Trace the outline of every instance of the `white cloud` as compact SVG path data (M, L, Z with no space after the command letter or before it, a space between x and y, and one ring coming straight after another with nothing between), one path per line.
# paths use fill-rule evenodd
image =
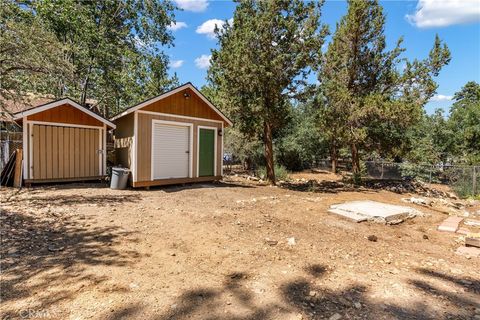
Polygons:
M199 57L195 59L195 63L197 67L201 69L205 69L209 68L210 64L211 55L206 55L204 54Z
M443 27L451 25L468 23L480 21L480 2L477 0L419 0L415 13L410 15L406 15L407 20L411 23L421 28L436 27Z
M184 60L172 60L170 63L170 67L175 68L179 68L184 64Z
M440 94L436 94L438 95L435 95L429 100L435 102L451 101L453 98L453 96L444 95Z
M176 31L183 28L187 28L187 24L184 22L172 22L167 28L172 31Z
M206 10L208 6L208 1L206 0L174 0L177 6L181 9L188 11L198 12L202 12Z
M205 35L210 39L214 39L216 36L214 31L216 26L220 29L222 28L225 23L225 21L224 20L216 19L211 19L204 22L204 23L197 27L196 32L196 33ZM228 20L228 24L232 24L233 20L233 18Z

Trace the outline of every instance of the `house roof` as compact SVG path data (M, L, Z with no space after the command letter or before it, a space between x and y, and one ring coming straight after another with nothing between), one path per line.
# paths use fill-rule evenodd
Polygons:
M230 119L229 119L208 100L192 83L189 82L173 89L162 94L144 101L129 108L111 118L111 122L142 108L157 101L161 100L181 91L188 88L190 89L197 95L229 125L233 125Z
M13 119L17 120L30 115L45 111L49 109L57 107L66 104L70 105L74 107L107 125L112 128L116 128L116 125L110 121L92 111L69 98L65 98L56 100L35 106L13 114Z
M20 112L33 108L36 106L50 102L54 99L49 97L43 96L36 96L31 94L27 94L19 100L7 99L0 97L0 121L13 122L14 120L14 114Z

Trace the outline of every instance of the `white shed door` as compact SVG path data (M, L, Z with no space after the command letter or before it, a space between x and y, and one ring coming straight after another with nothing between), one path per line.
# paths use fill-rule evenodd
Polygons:
M152 179L184 178L189 176L190 140L189 127L185 126L169 125L153 122L152 143Z

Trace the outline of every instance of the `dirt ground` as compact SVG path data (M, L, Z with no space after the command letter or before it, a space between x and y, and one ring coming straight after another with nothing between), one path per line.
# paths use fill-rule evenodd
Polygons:
M1 293L0 314L3 319L341 319L480 319L480 259L455 255L461 241L459 234L441 233L435 229L447 215L436 210L409 204L427 214L397 225L382 225L371 222L355 223L326 212L330 205L348 200L367 199L405 205L400 199L409 196L385 191L332 187L336 176L297 174L293 178L316 179L327 187L316 190L266 186L237 177L231 177L220 183L120 191L111 190L104 185L82 184L37 187L23 190L4 189L0 191L3 210L1 216ZM372 235L378 237L376 242L366 239Z

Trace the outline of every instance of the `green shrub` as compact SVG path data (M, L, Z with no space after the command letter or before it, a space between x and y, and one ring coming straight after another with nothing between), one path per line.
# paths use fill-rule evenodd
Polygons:
M465 198L470 196L474 197L473 182L473 167L453 167L446 170L445 175L448 180L448 183L452 188L460 197ZM477 176L477 187L480 181ZM477 189L477 194L479 193L478 188Z
M299 151L294 149L289 149L291 150L283 150L277 154L277 160L280 164L281 162L281 167L285 166L284 167L291 171L299 171L305 168L306 166L302 159L302 156Z
M275 171L275 175L277 180L287 180L288 178L288 173L287 169L283 166L276 164L275 165L274 169ZM265 180L267 176L266 169L266 167L262 166L260 167L259 167L256 173L257 176L262 179Z

